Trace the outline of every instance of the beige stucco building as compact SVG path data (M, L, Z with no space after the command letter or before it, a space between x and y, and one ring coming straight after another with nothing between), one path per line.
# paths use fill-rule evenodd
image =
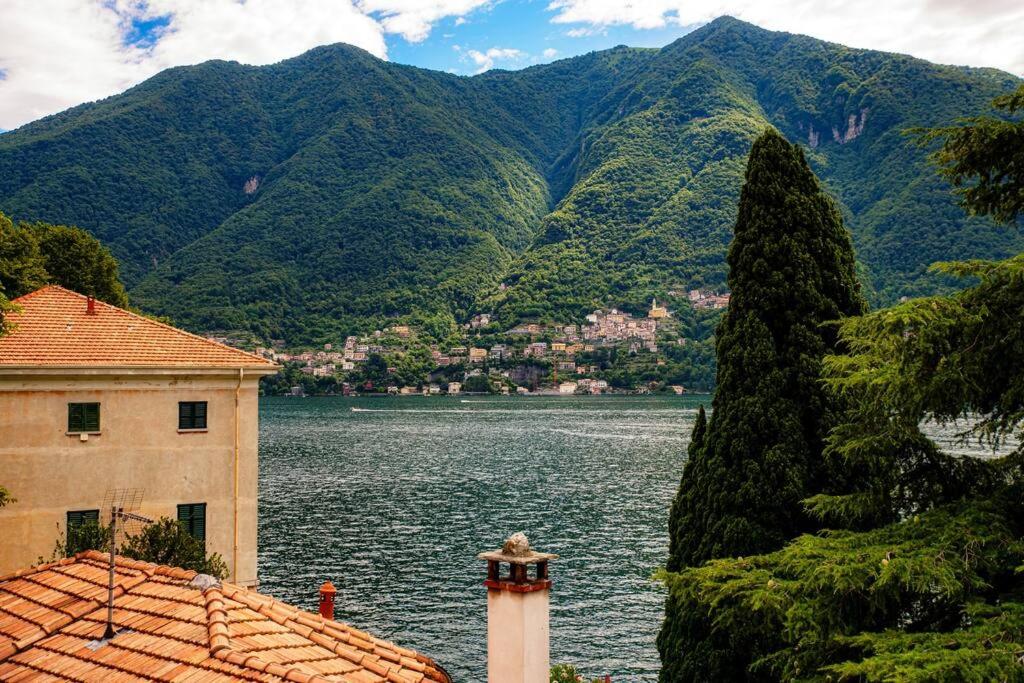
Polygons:
M106 524L110 515L102 503L114 489L138 489L143 496L139 513L152 518L167 517L181 519L193 534L204 539L207 551L220 553L229 566L229 578L236 584L253 585L257 579L258 379L279 369L273 363L55 286L48 286L15 301L22 310L7 317L16 329L0 338L0 482L17 501L0 509L0 576L50 557L68 525L95 518Z

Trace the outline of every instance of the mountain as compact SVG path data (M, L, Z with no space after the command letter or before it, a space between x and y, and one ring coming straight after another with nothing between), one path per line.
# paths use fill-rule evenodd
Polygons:
M294 343L323 341L402 317L441 331L479 310L494 311L504 325L523 319L574 320L601 304L640 311L651 299L699 286L720 287L745 157L753 138L769 124L805 146L813 168L841 203L869 289L877 303L944 288L945 283L923 271L932 261L964 257L995 258L1024 250L1021 235L963 215L904 128L941 124L986 108L991 99L1015 86L1019 79L994 70L939 66L905 56L857 50L721 18L659 50L620 47L514 72L494 71L468 78L384 62L350 45L325 46L273 66L255 67L219 61L167 70L123 94L66 111L0 136L0 210L19 219L81 225L102 240L120 260L134 304L194 329L245 328Z

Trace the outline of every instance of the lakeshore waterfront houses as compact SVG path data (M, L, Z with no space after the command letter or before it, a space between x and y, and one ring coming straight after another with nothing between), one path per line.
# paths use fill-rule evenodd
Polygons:
M585 325L525 323L507 331L506 336L525 338L522 345L495 344L487 348L457 345L446 348L431 346L432 361L440 369L459 362L476 368L487 362L499 363L523 359L546 359L560 375L589 375L595 368L575 362L576 355L607 347L625 345L629 352L658 352L657 333L659 324L672 315L654 299L646 317L637 318L616 309L595 311L587 316ZM289 354L258 346L255 352L276 362L302 362L302 371L314 377L330 377L355 370L372 355L397 350L394 346L386 346L383 339L389 335L405 341L414 333L408 325L396 325L365 338L348 336L340 349L335 350L332 344L325 344L323 350ZM687 293L688 300L696 310L727 308L730 295L695 289ZM600 393L608 389L607 381L580 377L573 384L561 383L554 388L560 393ZM492 315L486 313L476 315L465 327L469 330L481 329L491 324ZM395 387L394 392L402 394L421 393L412 387ZM427 384L422 393L434 394L441 392L437 384ZM451 382L446 393L460 393L462 382ZM214 337L220 343L233 343L228 337ZM471 369L466 375L480 374L478 370ZM552 341L533 341L539 337L548 338Z

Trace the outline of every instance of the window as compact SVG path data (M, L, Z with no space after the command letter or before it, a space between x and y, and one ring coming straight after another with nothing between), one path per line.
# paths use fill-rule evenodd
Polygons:
M67 529L69 532L74 529L82 526L87 523L99 523L99 509L91 510L67 511Z
M183 525L190 535L199 540L205 542L206 503L194 503L192 504L180 504L177 508L177 519Z
M74 433L79 432L100 432L100 403L68 403L68 432Z
M71 511L66 512L66 530L64 547L65 555L69 557L81 551L91 549L105 549L109 538L99 523L99 509Z
M179 402L179 421L178 430L207 429L207 402L204 401L200 402Z

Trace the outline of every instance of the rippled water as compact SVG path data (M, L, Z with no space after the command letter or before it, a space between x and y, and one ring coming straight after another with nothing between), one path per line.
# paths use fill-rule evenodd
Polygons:
M339 590L335 617L435 657L459 681L483 681L486 676L486 612L485 567L475 554L495 548L512 532L524 530L538 549L562 555L552 566L551 625L552 663L571 662L592 676L611 674L616 681L656 681L659 662L654 642L662 617L664 591L649 579L667 555L667 512L679 480L697 404L710 397L480 398L369 398L261 399L260 552L261 591L315 611L319 584L330 578ZM992 455L990 448L956 442L959 426L925 428L946 449L978 456Z
M486 680L486 613L485 564L475 558L478 552L495 548L512 532L524 530L536 548L562 556L552 565L551 624L552 662L572 662L591 675L609 674L621 681L656 681L659 662L654 642L662 616L664 591L649 578L667 554L667 511L676 490L699 397L491 398L369 398L261 399L260 554L261 591L315 611L319 584L329 577L339 590L335 617L435 657L459 681Z

